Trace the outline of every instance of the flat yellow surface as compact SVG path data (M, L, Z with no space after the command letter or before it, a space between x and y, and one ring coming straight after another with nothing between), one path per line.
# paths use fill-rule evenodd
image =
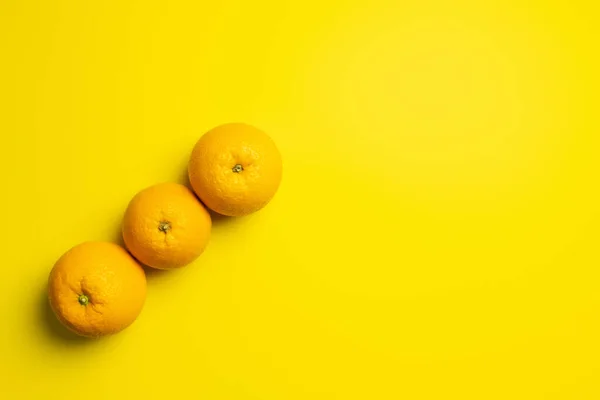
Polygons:
M4 0L0 2L0 138L2 277L0 281L0 398L5 399L436 399L600 399L600 256L598 78L599 9L592 1L327 1L56 1ZM84 240L118 240L121 217L130 198L141 189L158 181L185 181L186 165L193 143L209 128L233 120L259 125L275 139L284 157L284 179L277 197L265 210L246 218L216 220L209 250L194 264L179 271L149 275L149 297L140 319L122 334L100 341L79 340L62 331L45 305L46 277L55 260L70 247Z

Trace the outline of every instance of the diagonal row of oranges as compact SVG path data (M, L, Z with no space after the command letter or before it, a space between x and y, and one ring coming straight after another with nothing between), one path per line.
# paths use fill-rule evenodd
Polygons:
M130 201L123 220L122 231L126 249L116 244L105 242L86 242L78 245L65 253L54 266L49 276L48 291L50 305L57 317L68 329L82 336L97 337L117 333L133 323L142 310L146 297L146 278L142 264L152 268L165 269L179 268L189 264L202 254L209 242L212 224L210 214L206 207L219 214L227 216L243 216L261 209L272 199L280 184L282 171L281 155L271 138L262 131L250 125L237 123L221 125L204 134L194 147L188 166L189 177L193 191L182 185L174 183L157 184L141 191Z

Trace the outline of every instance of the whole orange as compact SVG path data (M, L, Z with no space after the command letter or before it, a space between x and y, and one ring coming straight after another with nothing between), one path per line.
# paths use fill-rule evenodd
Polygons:
M254 212L264 207L274 196L280 184L282 173L282 158L273 140L264 132L250 125L239 123L231 123L216 127L203 135L194 147L188 167L190 182L195 192L207 207L220 214L228 216L243 216Z
M48 293L51 307L58 318L67 328L81 336L96 337L117 333L133 323L142 310L146 297L146 279L143 269L133 257L122 247L112 243L102 242L87 242L74 247L62 256L54 266L49 276Z
M152 186L139 192L130 202L125 213L122 229L123 237L127 248L140 262L151 267L161 269L170 269L184 266L195 260L205 249L209 241L211 229L211 218L208 212L191 190L182 185L173 183L164 183Z

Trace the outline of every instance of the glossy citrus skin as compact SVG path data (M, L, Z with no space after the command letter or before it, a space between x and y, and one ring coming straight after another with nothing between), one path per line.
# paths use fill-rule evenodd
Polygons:
M82 336L97 337L117 333L133 323L142 310L146 297L146 278L142 267L126 250L116 244L104 242L86 242L71 249L58 260L50 273L48 285L48 292L50 304L58 319L70 330Z
M210 214L190 189L182 185L173 183L162 183L143 190L132 199L125 213L122 230L124 240L127 248L140 262L151 267L161 269L170 269L184 266L195 260L205 249L209 241L212 224Z
M252 126L239 123L232 123L216 127L202 136L194 147L188 169L191 185L204 204L217 213L228 216L243 216L254 212L264 207L274 196L280 184L282 175L282 158L273 140L264 132Z

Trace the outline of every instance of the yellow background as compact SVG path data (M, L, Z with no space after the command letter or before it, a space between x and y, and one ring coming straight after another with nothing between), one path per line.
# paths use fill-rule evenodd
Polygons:
M2 277L0 283L0 399L116 399L135 398L272 399L600 399L600 326L598 77L599 9L592 1L325 1L111 1L0 1L0 140ZM142 188L160 181L185 182L186 163L194 142L210 127L229 121L243 121L264 128L276 141L284 157L284 180L277 196L266 209L247 218L216 220L209 250L193 265L175 272L150 274L147 305L137 322L121 334L99 341L78 340L60 329L45 302L46 277L55 260L70 247L84 240L118 240L120 219L131 196Z

